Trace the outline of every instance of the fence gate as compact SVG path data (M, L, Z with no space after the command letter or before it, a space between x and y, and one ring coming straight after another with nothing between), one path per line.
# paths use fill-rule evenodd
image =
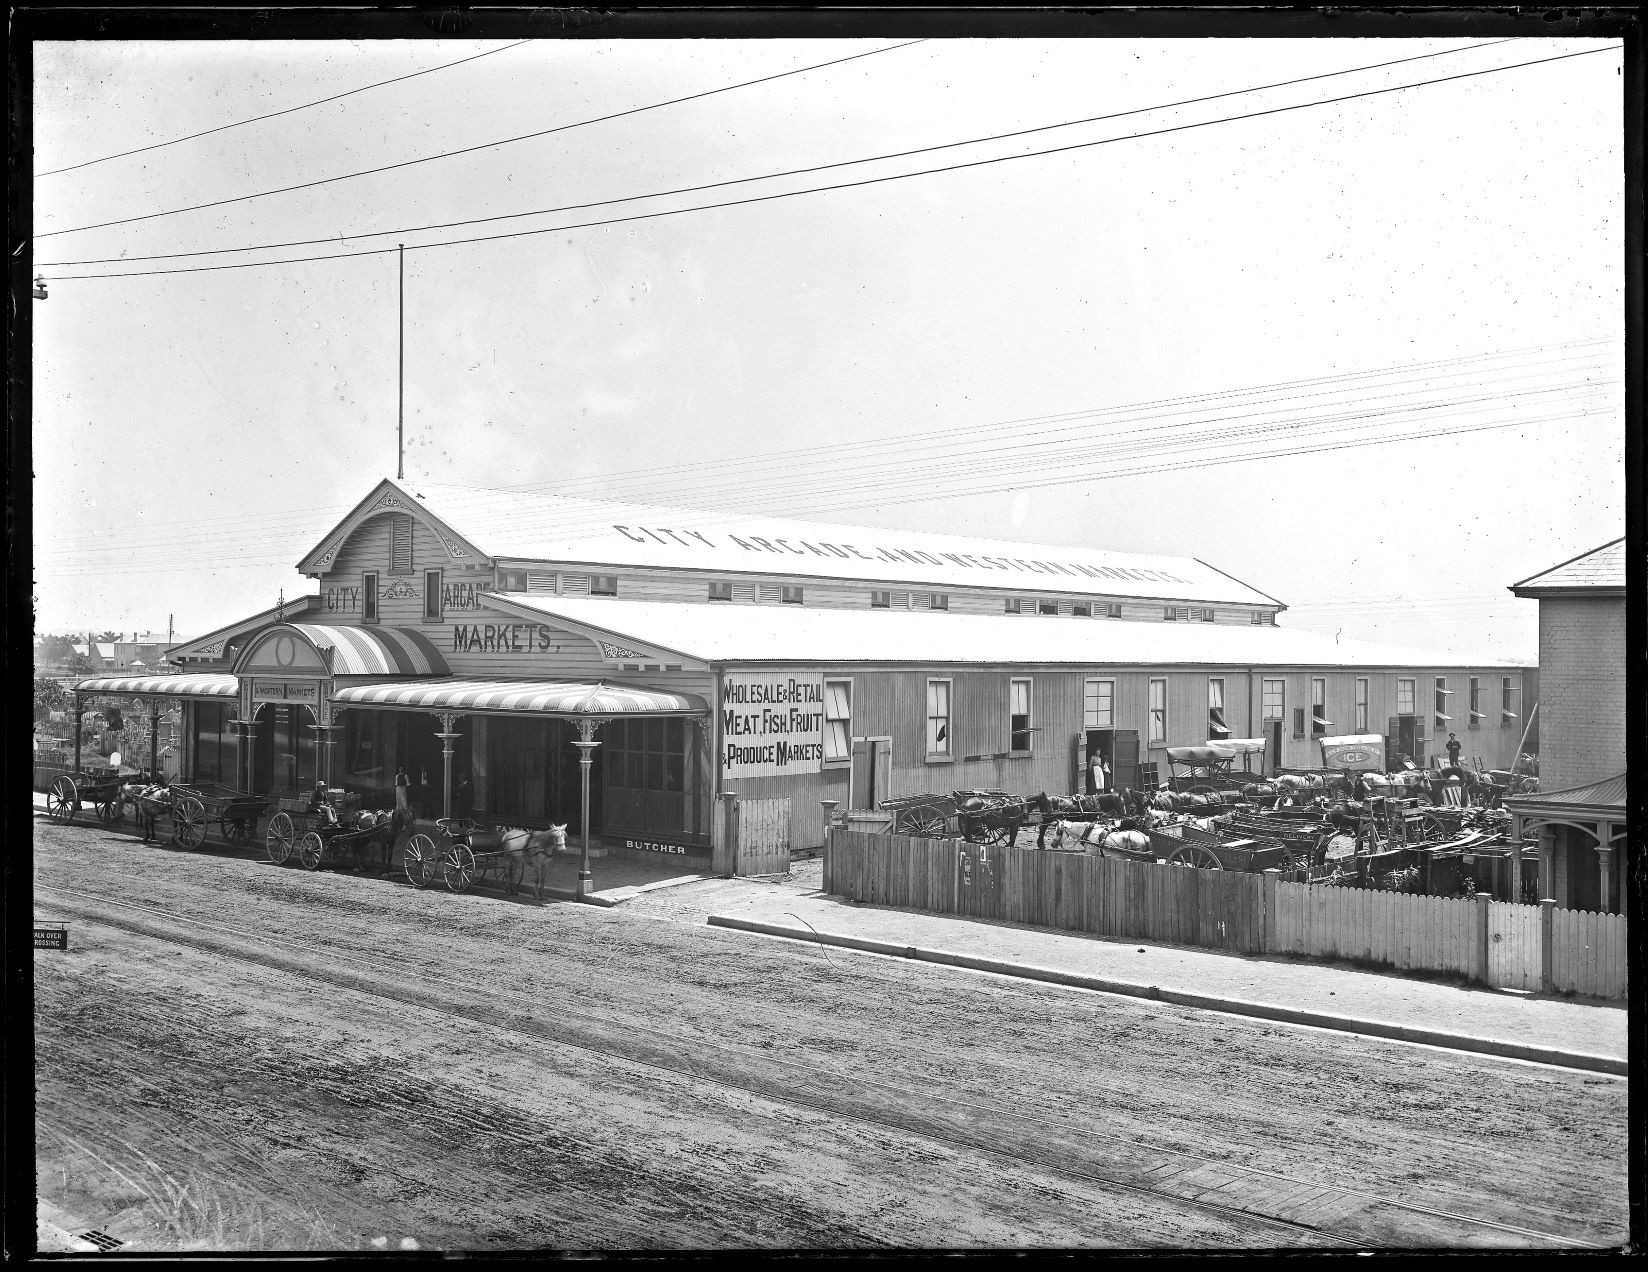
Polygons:
M740 800L737 804L737 849L734 874L743 876L788 874L790 869L791 800L787 798Z

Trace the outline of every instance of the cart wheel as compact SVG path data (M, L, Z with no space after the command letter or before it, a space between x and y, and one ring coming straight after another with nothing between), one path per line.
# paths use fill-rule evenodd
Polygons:
M304 868L311 871L319 870L325 851L325 842L317 831L309 831L297 840L295 847L300 861Z
M252 830L243 819L236 819L225 817L220 819L219 824L220 833L227 842L238 845L248 842L252 836Z
M1168 865L1185 866L1203 869L1219 870L1223 868L1219 860L1207 846L1199 844L1184 844L1172 850L1166 859Z
M428 887L433 881L437 866L438 853L434 841L427 835L420 833L412 836L403 847L402 854L403 870L410 883L421 889Z
M1008 826L987 830L980 841L988 846L996 846L1007 847L1015 845L1017 827Z
M95 805L96 812L100 821L106 825L112 825L121 821L124 813L124 799L117 793L111 796L98 800Z
M297 836L295 825L289 814L280 811L270 821L266 836L266 847L270 861L276 864L284 864L291 856Z
M172 837L174 842L187 849L196 849L203 843L206 831L205 809L200 801L191 797L184 797L175 804L172 810L173 832Z
M52 820L66 824L72 822L79 805L78 792L74 780L65 775L61 775L53 781L47 793L47 814Z
M454 845L439 858L443 881L450 891L460 893L467 890L474 878L477 870L477 863L472 851L467 845L460 843Z
M914 837L933 839L949 838L949 827L946 819L942 817L926 816L917 815L909 821L906 833Z

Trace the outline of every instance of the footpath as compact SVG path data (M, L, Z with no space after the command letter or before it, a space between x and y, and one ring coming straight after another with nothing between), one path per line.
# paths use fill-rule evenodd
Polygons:
M1524 994L1280 957L1243 957L1184 947L1117 940L1014 924L853 903L821 892L817 860L795 862L795 873L785 882L707 879L662 890L630 903L636 910L784 939L905 958L1246 1016L1622 1075L1627 1072L1628 1016L1624 1004Z

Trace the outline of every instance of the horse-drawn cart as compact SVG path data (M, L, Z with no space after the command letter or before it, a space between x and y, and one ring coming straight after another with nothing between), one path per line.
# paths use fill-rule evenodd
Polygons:
M171 841L187 849L196 849L205 841L207 818L205 806L198 794L190 787L178 785L150 785L134 791L130 786L123 788L119 798L132 804L140 821L156 824L162 816L169 820Z
M282 865L295 855L306 870L318 870L323 864L365 865L365 850L374 845L383 847L386 865L395 833L395 817L387 811L362 811L359 795L337 789L320 788L310 800L280 799L266 834L266 846L271 862Z
M955 824L956 798L949 794L916 794L882 801L879 810L892 816L891 833L929 839L947 839L956 837L958 833Z
M1244 787L1260 782L1259 776L1244 770L1232 770L1232 764L1241 752L1231 747L1208 745L1187 747L1168 747L1165 751L1169 771L1168 784L1176 794L1211 794L1227 792L1240 793Z
M258 824L271 802L270 796L253 794L217 784L203 783L175 789L184 789L201 803L205 820L215 821L225 841L231 844L249 844L255 837Z
M118 768L82 770L58 775L45 793L47 813L51 820L68 825L85 806L91 806L99 820L107 825L119 821L123 814L123 785L131 779L122 776Z
M495 871L502 875L508 891L513 892L529 861L537 868L535 891L541 900L544 868L556 852L565 847L565 826L556 825L536 830L498 829L470 819L450 818L435 821L440 841L422 832L414 834L403 848L403 870L411 884L422 889L431 885L438 872L448 891L463 893L474 883L487 881Z

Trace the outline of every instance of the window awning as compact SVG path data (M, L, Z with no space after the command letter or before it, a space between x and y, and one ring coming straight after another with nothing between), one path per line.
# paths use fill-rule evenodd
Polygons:
M461 714L526 714L565 718L596 716L675 716L708 714L707 702L695 695L606 682L572 682L537 680L504 681L456 678L352 685L332 692L333 705Z
M236 676L224 673L199 673L178 675L99 677L78 681L73 690L78 695L186 697L191 698L237 698L240 684Z
M1476 719L1485 718L1486 713L1475 710L1470 711L1470 716Z
M1332 722L1327 720L1320 715L1313 715L1312 719L1314 724L1324 727L1333 727Z
M1440 721L1446 721L1451 722L1452 717L1440 712L1435 712L1435 718Z
M1516 713L1502 709L1501 713L1503 717L1511 719L1518 719L1519 717Z

